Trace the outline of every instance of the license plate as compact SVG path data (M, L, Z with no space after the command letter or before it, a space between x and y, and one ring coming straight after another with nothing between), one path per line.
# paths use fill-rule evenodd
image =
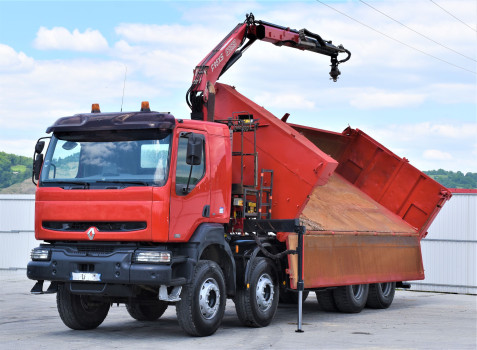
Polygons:
M79 272L81 273L72 272L72 275L71 280L76 281L101 281L101 274L99 273L91 273Z

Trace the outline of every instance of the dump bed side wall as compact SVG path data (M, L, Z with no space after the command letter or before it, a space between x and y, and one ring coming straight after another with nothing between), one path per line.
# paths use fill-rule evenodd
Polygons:
M339 161L336 172L373 199L417 229L421 239L425 236L428 228L444 203L451 196L449 191L444 187L411 165L407 159L399 157L360 130L355 130L348 128L341 134L326 131L297 125L291 125L298 131L323 150Z
M380 283L424 279L424 272L418 236L400 236L386 235L376 236L368 234L351 235L337 234L305 234L304 239L304 278L305 287L310 289L346 285ZM295 290L297 283L297 255L289 255L290 284ZM287 237L287 249L297 249L297 236L292 234Z

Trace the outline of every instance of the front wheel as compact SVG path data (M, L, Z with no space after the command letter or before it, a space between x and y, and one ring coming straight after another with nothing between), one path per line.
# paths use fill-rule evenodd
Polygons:
M223 273L221 269L215 262L207 260L200 260L195 268L194 275L190 284L184 286L181 293L181 299L176 305L176 312L179 323L183 330L187 333L194 336L207 336L215 333L220 325L224 315L226 303L225 281Z
M369 287L369 293L366 304L367 307L377 309L385 309L389 307L392 303L394 298L395 293L396 283L394 282L389 282L387 283L383 283L371 284Z
M127 310L131 317L139 321L154 321L160 318L164 313L168 307L168 303L157 299L152 299L154 300L144 301L132 300L128 303L126 305Z
M77 295L73 294L68 290L67 286L64 285L59 287L57 294L57 308L60 316L64 324L70 328L76 330L87 330L96 328L105 320L111 305L100 298L86 295Z
M277 310L279 295L279 290L275 270L270 259L260 257L254 259L250 272L250 279L247 287L238 289L234 301L237 314L239 319L243 325L253 327L264 327L270 324Z
M365 305L367 300L369 288L369 284L360 284L358 285L354 285L342 286L337 288L333 291L333 295L336 306L340 312L349 313L357 313L361 312Z

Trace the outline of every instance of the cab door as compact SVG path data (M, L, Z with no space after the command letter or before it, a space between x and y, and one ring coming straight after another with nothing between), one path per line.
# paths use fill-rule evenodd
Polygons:
M173 152L174 156L172 159L172 179L170 207L170 220L169 241L175 241L179 242L188 241L191 236L200 223L207 222L210 215L210 167L208 160L207 134L203 131L183 129L175 129ZM195 140L195 148L199 147L202 151L200 155L200 161L196 159L193 164L187 163L188 147L191 139Z

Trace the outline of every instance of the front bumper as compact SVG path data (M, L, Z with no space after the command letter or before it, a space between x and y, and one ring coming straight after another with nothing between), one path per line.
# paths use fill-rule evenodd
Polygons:
M27 275L29 279L41 281L45 280L63 283L71 283L73 289L74 285L90 286L91 290L100 293L105 290L108 285L142 285L157 286L161 285L172 286L185 284L189 280L195 262L185 256L173 252L171 262L154 264L150 263L132 263L133 254L139 247L135 245L120 244L114 245L100 245L88 246L77 244L59 245L45 244L40 247L50 249L50 259L46 261L29 261L27 268ZM94 282L77 280L78 274L96 274L100 279ZM163 247L148 248L148 249L167 250L171 247Z

